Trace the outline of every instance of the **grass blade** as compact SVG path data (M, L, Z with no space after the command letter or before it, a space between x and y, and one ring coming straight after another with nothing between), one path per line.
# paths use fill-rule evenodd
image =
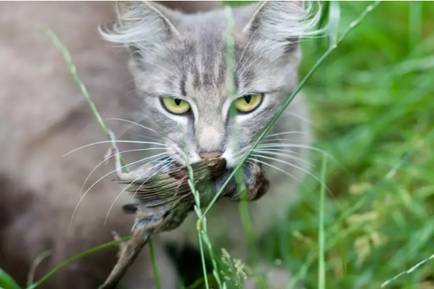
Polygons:
M106 135L107 139L112 141L111 135L108 128L104 122L89 94L87 89L85 85L81 80L78 75L76 66L73 64L71 55L67 48L65 47L55 33L47 28L42 27L38 29L47 36L48 36L54 45L61 53L67 66L68 67L73 78L79 87L82 94L88 103L91 109L103 131ZM121 155L120 158L123 166L126 165Z
M116 245L120 244L120 243L128 241L130 238L128 235L128 237L120 238L119 240L115 240L98 246L83 252L68 259L53 269L47 274L36 282L27 288L28 289L33 289L39 286L52 276L69 264L86 256L91 254Z
M422 25L423 21L422 12L422 2L420 1L409 1L409 22L408 20L409 26L409 42L410 48L414 48L421 42L422 38Z
M154 247L151 238L149 238L148 243L148 245L150 253L151 261L154 274L155 284L157 289L161 289L161 282L159 276L158 270L155 253Z
M250 216L245 188L244 173L241 169L235 174L235 181L237 185L238 195L240 195L239 211L241 220L247 239L247 244L251 261L253 268L257 267L258 261L258 255L255 243L255 233L253 223ZM225 33L226 53L226 62L228 74L227 79L228 85L228 93L231 103L233 103L238 95L237 87L235 83L236 74L235 51L235 41L233 37L233 32L235 21L232 14L232 10L230 6L225 6L225 14L227 21L227 28ZM236 122L234 121L237 114L236 106L231 106L229 114L232 135L233 149L235 151L240 151L239 138L239 129Z
M76 66L73 64L71 56L68 50L62 43L54 32L46 28L42 27L39 30L48 36L55 46L61 53L67 65L74 80L79 87L83 95L87 101L98 122L106 136L108 140L113 141L112 137L108 128L104 122L95 105L91 99L86 87L78 76ZM154 276L157 288L157 289L161 289L160 281L159 277L158 268L156 261L153 245L151 238L149 238L148 243L149 248L151 257L152 265L154 272ZM119 157L123 167L124 167L127 172L129 171L124 160L121 154Z
M322 183L320 192L319 213L319 255L318 264L319 268L318 281L318 289L325 289L326 280L325 271L325 241L324 218L325 201L326 181L326 166L327 158L325 154L323 154L321 172L321 183Z
M14 281L10 275L9 275L4 271L0 268L0 288L3 289L21 289L21 287Z
M337 41L338 37L338 31L340 19L340 9L339 2L335 1L331 1L330 3L329 12L329 22L328 26L329 42L329 46L335 45Z
M37 257L32 263L30 268L27 280L27 286L31 286L33 284L34 276L35 272L37 268L40 264L41 263L52 254L51 250L47 250L39 255Z
M415 265L409 269L405 271L404 271L390 279L384 282L381 286L381 288L383 288L389 285L390 283L404 275L413 273L416 270L421 266L428 262L429 261L434 260L434 254L429 257L423 260Z

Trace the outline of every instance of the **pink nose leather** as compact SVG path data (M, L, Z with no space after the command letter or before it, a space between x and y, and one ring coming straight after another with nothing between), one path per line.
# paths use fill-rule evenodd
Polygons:
M200 153L199 156L204 159L208 159L217 158L221 156L223 154L220 152L202 152L204 153Z

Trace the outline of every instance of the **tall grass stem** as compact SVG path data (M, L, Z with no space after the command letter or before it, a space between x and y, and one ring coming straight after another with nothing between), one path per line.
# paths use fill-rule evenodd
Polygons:
M325 269L325 231L324 227L325 205L326 183L326 168L327 158L324 153L322 159L321 175L321 179L322 183L320 192L319 211L319 238L318 242L319 246L318 250L319 252L318 265L319 269L318 278L318 289L325 289L326 280Z
M27 288L28 289L32 289L36 288L46 281L51 277L54 275L69 264L86 256L91 254L116 245L120 244L120 243L128 241L131 237L124 237L114 241L108 242L88 250L74 256L68 259L53 269L47 274Z
M378 6L382 1L376 1L375 3L370 5L363 11L359 17L350 24L340 37L335 44L330 46L326 52L322 55L303 79L295 90L292 94L282 106L275 116L268 125L259 136L257 139L244 156L238 165L234 169L215 196L208 206L204 213L206 215L218 199L225 188L236 173L244 164L246 160L259 143L266 135L271 128L282 114L295 97L304 86L318 68L327 58L338 46L348 34L358 26L368 14Z
M62 43L55 33L53 31L43 27L40 27L39 30L48 36L55 46L61 53L67 65L74 80L80 88L81 92L85 98L103 131L108 139L108 140L113 141L110 132L108 128L104 122L95 105L91 98L85 85L81 80L78 75L76 66L72 63L72 58L69 51ZM153 244L151 238L149 238L148 243L151 257L152 267L154 271L154 275L157 289L161 289L159 278L158 267L156 261L154 249ZM124 160L121 154L119 157L122 165L128 173L129 170Z

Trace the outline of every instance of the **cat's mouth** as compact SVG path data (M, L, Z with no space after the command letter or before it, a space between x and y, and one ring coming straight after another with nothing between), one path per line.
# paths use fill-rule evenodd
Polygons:
M152 192L151 199L160 194L168 194L158 190L164 190L170 188L176 188L182 191L189 190L188 187L180 188L172 183L182 180L186 181L192 172L196 183L199 180L207 180L206 187L201 186L199 190L207 196L204 200L210 201L218 192L223 197L229 198L235 201L245 200L250 201L255 201L264 195L269 190L269 183L264 174L261 167L258 163L251 161L243 165L241 173L243 178L244 184L239 183L233 168L227 168L225 158L215 158L198 162L185 166L176 163L169 158L162 158L160 162L169 162L169 165L158 168L154 167L151 171L147 171L147 176L141 175L143 179L139 180L121 181L121 183L130 183L139 184L136 194L139 189L142 194L142 200L146 193ZM134 213L137 208L137 204L126 204L123 209L126 213ZM175 197L179 192L168 192L175 193Z
M268 191L269 187L269 183L266 178L264 170L262 169L262 165L253 159L249 159L249 162L244 164L240 170L242 174L243 178L243 184L239 184L237 187L236 174L227 182L228 178L233 174L235 167L226 167L223 175L214 181L214 191L219 192L225 186L222 193L229 197L232 199L240 200L241 196L243 190L246 194L243 196L249 201L253 201L258 199L264 195Z
M256 162L255 158L250 157L239 170L242 173L244 184L237 186L236 178L236 174L231 177L232 174L236 166L227 166L223 168L223 171L218 178L214 178L210 185L215 193L219 192L223 189L222 193L228 196L233 196L238 195L238 192L241 186L246 189L249 195L248 200L255 200L262 196L268 188L268 181L266 181L265 175L261 163ZM182 164L169 157L162 158L162 163L166 163L167 165L154 167L152 171L149 172L150 175L156 175L168 172L177 168L184 167L189 167L184 164ZM265 190L264 183L265 181L267 185ZM230 176L231 178L229 182L227 181ZM198 162L193 162L192 165Z

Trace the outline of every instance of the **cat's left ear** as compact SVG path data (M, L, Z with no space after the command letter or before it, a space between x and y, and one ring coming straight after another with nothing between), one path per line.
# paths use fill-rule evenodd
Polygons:
M314 31L319 18L319 14L311 16L312 6L305 7L303 1L269 1L260 3L250 20L244 28L244 32L249 34L252 38L256 40L256 48L268 51L273 51L270 56L278 57L287 53L293 52L298 48L298 44L303 36L310 34Z
M111 32L106 32L100 31L104 39L109 42L122 44L127 46L132 54L136 57L142 55L148 55L160 52L161 44L179 35L176 26L183 14L179 12L173 11L155 2L141 1L121 1L116 3L117 21Z

